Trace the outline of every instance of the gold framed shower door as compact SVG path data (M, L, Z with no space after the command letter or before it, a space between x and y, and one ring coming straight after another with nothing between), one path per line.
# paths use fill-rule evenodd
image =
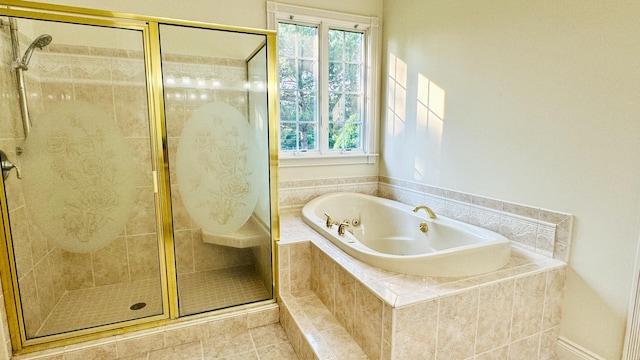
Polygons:
M2 234L5 241L0 247L0 270L12 348L16 353L27 352L154 327L176 320L180 317L176 265L176 256L171 196L171 190L164 87L163 81L160 30L161 25L168 25L225 31L243 34L263 35L266 41L268 118L268 146L269 150L268 169L270 199L271 265L273 297L266 303L272 303L277 296L277 267L274 244L279 238L279 219L277 201L278 168L277 101L276 42L275 33L270 31L226 26L205 23L145 16L31 2L5 0L0 2L0 16L4 16L138 31L142 33L148 118L150 132L152 173L154 185L156 227L161 291L162 313L147 317L35 338L27 336L23 314L23 302L20 296L14 249L12 240L7 198L5 192L5 182L0 176L0 202L2 218Z

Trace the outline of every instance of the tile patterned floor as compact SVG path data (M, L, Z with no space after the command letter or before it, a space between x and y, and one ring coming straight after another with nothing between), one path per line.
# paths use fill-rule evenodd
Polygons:
M156 279L66 292L36 335L43 336L108 324L155 315L162 313L160 282ZM231 268L181 275L178 282L181 315L193 314L267 299L271 297L265 288L253 266L241 266ZM147 304L141 310L130 310L131 305L142 302Z
M140 359L156 360L191 359L197 360L204 359L247 360L297 360L298 358L280 324L275 324L264 326L247 330L243 329L231 330L224 334L194 342L149 352L146 357L142 354Z
M127 344L108 342L104 345L95 347L72 346L62 351L25 354L16 356L15 360L83 360L87 359L98 360L175 360L179 359L198 360L220 359L231 360L299 360L280 323L276 323L248 329L244 327L234 326L227 322L223 326L215 325L200 327L197 332L188 331L180 336L174 331L144 340L124 340ZM161 342L151 340L157 337Z
M37 336L51 335L78 329L83 329L100 325L113 323L155 315L162 313L161 293L159 280L151 279L124 284L119 284L72 291L67 292L61 299L38 332ZM130 310L131 305L142 302L147 303L141 310Z
M257 271L253 265L235 267L188 274L179 276L178 285L180 314L184 316L214 309L220 309L239 304L254 302L271 298L270 294L264 286Z

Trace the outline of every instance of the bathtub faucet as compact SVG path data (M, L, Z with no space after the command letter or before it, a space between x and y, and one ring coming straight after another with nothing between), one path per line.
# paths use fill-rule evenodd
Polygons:
M344 236L345 232L345 227L349 226L349 223L345 222L344 222L340 224L338 228L338 234L342 236Z
M432 219L436 219L437 218L436 214L427 206L425 205L421 205L419 206L415 206L417 207L413 208L413 212L417 213L419 210L423 209L427 212L428 216Z
M326 212L324 214L326 217L326 226L327 228L331 228L333 224L333 221L330 215Z

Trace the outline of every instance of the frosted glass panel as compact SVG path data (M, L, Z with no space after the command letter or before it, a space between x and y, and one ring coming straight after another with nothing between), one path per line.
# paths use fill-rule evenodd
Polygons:
M25 58L20 71L13 68L12 39L7 31L0 39L1 58L0 83L10 96L3 97L0 131L3 135L2 149L21 170L22 179L12 176L6 179L5 185L21 305L27 339L85 329L163 314L155 197L152 174L151 149L142 31L23 19L15 19L20 59ZM14 78L23 75L27 107L31 125L29 133L23 129L21 111ZM2 24L10 23L8 18L2 18ZM44 38L50 38L49 43L40 42Z
M53 244L63 250L75 253L90 253L101 249L112 243L126 225L134 206L136 180L134 174L134 163L131 148L115 123L106 115L101 107L87 102L69 101L61 104L40 116L38 126L33 127L23 147L22 170L25 201L29 208L34 224L44 231Z
M178 178L178 188L188 213L199 227L211 234L225 235L237 230L246 223L255 208L258 196L258 180L256 170L258 156L253 132L246 118L232 106L225 103L216 102L204 105L192 113L184 128L179 140L176 158L176 170Z
M266 100L266 65L265 36L177 26L161 25L160 31L166 119L171 177L172 208L177 266L179 310L183 316L272 298L270 230L268 153L268 132Z

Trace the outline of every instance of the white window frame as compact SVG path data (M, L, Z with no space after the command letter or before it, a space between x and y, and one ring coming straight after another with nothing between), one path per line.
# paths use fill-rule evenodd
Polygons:
M279 151L280 167L352 164L375 164L378 156L378 135L379 73L378 56L379 40L378 35L379 21L377 17L369 17L291 5L267 1L267 24L269 30L277 30L279 22L293 23L318 27L319 41L319 79L318 88L319 96L318 133L317 150L303 152ZM362 135L362 149L341 152L328 149L329 118L328 109L328 75L329 71L328 50L328 40L322 36L328 34L329 29L360 31L364 33L365 49L364 92Z

